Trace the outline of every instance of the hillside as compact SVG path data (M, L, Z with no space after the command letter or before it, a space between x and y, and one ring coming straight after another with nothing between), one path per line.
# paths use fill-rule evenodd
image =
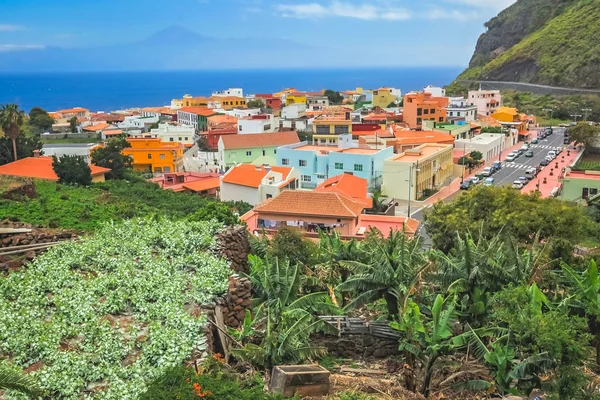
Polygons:
M519 0L486 24L488 31L481 35L468 69L459 76L458 80L475 79L529 82L557 86L592 88L600 88L600 0Z

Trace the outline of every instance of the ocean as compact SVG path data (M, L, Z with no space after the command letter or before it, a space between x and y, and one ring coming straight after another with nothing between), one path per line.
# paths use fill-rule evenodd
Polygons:
M39 106L49 111L75 107L84 107L94 111L108 111L132 107L158 106L169 105L172 98L180 98L185 94L196 96L209 96L215 90L221 90L233 87L242 87L245 93L272 93L290 87L306 91L317 91L322 89L349 90L357 87L374 88L385 86L400 88L403 92L421 89L429 84L440 86L450 84L463 68L455 67L435 68L431 67L413 68L393 68L325 69L230 70L145 72L44 73L34 74L0 73L0 104L15 103L27 112L34 106Z

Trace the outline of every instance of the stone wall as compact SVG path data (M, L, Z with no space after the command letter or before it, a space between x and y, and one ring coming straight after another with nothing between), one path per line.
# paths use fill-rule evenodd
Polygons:
M250 252L250 245L248 237L248 232L245 226L239 225L228 227L217 233L216 238L218 249L221 256L230 261L233 270L238 273L249 273L248 262L248 256Z
M222 298L221 305L223 308L223 317L226 325L232 328L239 328L243 323L246 310L250 308L251 296L251 282L246 278L242 278L237 275L233 275L230 279L228 293Z
M382 338L369 333L363 334L346 334L339 337L329 336L321 336L315 337L315 342L328 349L328 353L344 358L385 358L399 354L397 339Z

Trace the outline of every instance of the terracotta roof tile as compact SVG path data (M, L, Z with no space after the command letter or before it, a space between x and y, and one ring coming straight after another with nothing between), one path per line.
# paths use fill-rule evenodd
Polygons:
M53 159L50 157L41 156L39 157L30 157L22 159L0 166L0 175L6 175L58 181L58 177L54 171L52 165ZM90 165L91 173L92 176L98 175L110 172L110 169L99 167L94 165Z
M183 112L190 113L207 117L217 114L215 111L206 107L200 107L192 106L190 107L184 107L178 110L179 111Z
M285 214L300 216L310 215L313 216L325 216L355 218L361 214L365 207L363 203L358 202L342 194L331 192L316 192L291 190L289 191L284 191L274 198L270 199L255 207L254 210L260 213Z
M220 180L219 176L214 178L204 179L183 184L183 188L196 192L200 192L206 190L218 188L220 187Z
M89 126L82 128L84 129L82 130L95 132L104 130L110 127L111 127L111 125L106 123L99 123L94 125Z
M316 192L329 192L340 193L364 204L370 209L372 206L372 199L367 196L368 190L368 180L348 174L341 174L328 179L319 185L313 190Z
M263 147L276 147L291 144L299 143L300 141L296 132L292 131L293 132L281 132L258 134L245 134L227 135L220 138L223 142L225 150Z
M263 166L258 167L252 164L240 164L230 169L223 177L222 181L225 183L233 184L250 187L258 188L262 181L269 171ZM284 180L286 180L291 171L291 168L272 166L271 170L282 174Z

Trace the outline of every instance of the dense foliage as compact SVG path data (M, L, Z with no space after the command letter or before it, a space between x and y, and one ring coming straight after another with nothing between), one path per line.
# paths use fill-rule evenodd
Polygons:
M13 160L19 159L16 142L17 138L22 134L21 127L25 120L25 115L23 111L19 109L18 105L14 104L4 104L0 109L0 127L4 133L4 136L8 138L12 141L13 151Z
M34 156L34 150L38 150L42 153L43 144L37 136L31 137L26 137L22 135L17 137L15 142L19 159ZM12 140L7 137L0 137L0 165L2 165L15 161Z
M33 107L29 113L29 118L28 123L31 128L34 134L39 134L50 130L55 122L45 110L39 107Z
M111 169L111 171L106 174L108 179L123 179L127 170L131 167L133 160L131 156L123 155L122 150L132 146L123 138L111 138L103 146L94 150L91 154L91 162L97 166Z
M244 202L226 203L191 194L179 193L161 189L155 184L138 179L129 181L110 181L93 184L90 188L68 186L45 181L36 181L35 185L39 197L34 199L8 200L0 198L0 219L8 218L41 226L45 226L91 230L98 228L102 223L113 220L130 219L138 216L153 215L164 216L174 220L202 221L214 218L227 225L235 224L238 220L236 213L243 214L251 207Z
M91 170L84 158L80 156L74 156L64 155L59 158L53 156L53 161L52 166L54 171L58 177L58 184L89 186L92 183Z
M144 390L146 382L162 375L166 369L177 365L190 356L193 350L201 348L203 317L185 311L205 303L226 290L229 273L229 264L211 254L215 246L214 235L221 225L213 222L195 223L147 219L105 225L94 236L53 248L35 260L27 269L12 273L0 281L0 354L10 356L14 362L25 369L39 362L37 370L30 373L51 398L79 398L85 390L97 391L96 398L130 399Z

